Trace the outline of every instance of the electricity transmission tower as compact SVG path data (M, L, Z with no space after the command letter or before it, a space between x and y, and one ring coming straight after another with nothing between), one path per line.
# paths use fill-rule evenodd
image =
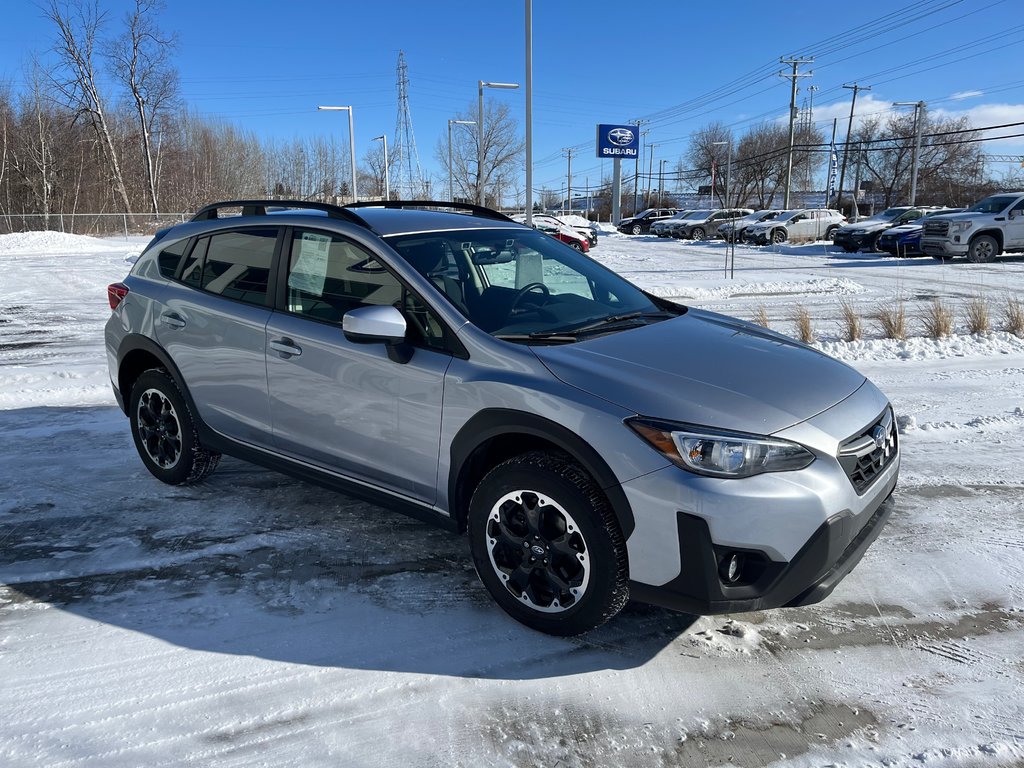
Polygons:
M414 199L422 194L424 188L422 173L414 136L408 96L408 72L403 51L400 50L397 67L398 109L391 159L395 167L392 175L394 187L398 190L398 197L404 199Z

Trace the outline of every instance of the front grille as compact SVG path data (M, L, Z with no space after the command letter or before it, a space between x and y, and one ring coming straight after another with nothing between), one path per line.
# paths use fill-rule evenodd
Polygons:
M898 449L898 435L891 408L887 408L880 418L860 433L846 440L840 447L838 459L858 494L862 496L882 472L896 457Z
M948 235L950 223L949 222L943 221L929 221L924 223L923 228L923 234L926 236L935 236L944 237Z

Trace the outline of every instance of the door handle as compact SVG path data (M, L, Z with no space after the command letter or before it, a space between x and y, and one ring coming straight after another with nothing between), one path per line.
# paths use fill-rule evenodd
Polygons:
M175 312L163 312L160 317L163 323L170 328L178 329L186 327L186 323L185 319Z
M280 339L272 340L269 343L270 348L279 354L282 358L286 359L295 356L301 355L302 351L300 347L296 345L290 338L285 337Z

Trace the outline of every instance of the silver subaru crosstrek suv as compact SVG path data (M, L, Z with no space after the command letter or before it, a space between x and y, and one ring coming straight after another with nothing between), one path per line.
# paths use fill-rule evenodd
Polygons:
M483 207L416 201L349 205L255 200L218 203L201 209L191 221L157 233L123 282L110 286L106 346L114 394L127 415L141 461L158 480L173 484L201 482L224 453L352 493L468 533L469 548L480 579L503 610L530 627L562 636L584 632L613 617L630 598L693 613L722 613L811 604L824 599L861 558L888 518L900 461L893 411L885 396L857 371L797 341L742 321L655 298L576 250Z

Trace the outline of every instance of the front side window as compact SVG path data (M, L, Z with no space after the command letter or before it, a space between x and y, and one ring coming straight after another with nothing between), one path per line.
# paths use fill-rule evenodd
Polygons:
M444 326L434 313L417 297L408 290L368 251L361 246L338 235L316 231L295 229L289 247L289 266L286 298L288 311L321 321L340 324L346 312L361 306L390 305L400 309L410 326L410 340L435 349L446 349Z

